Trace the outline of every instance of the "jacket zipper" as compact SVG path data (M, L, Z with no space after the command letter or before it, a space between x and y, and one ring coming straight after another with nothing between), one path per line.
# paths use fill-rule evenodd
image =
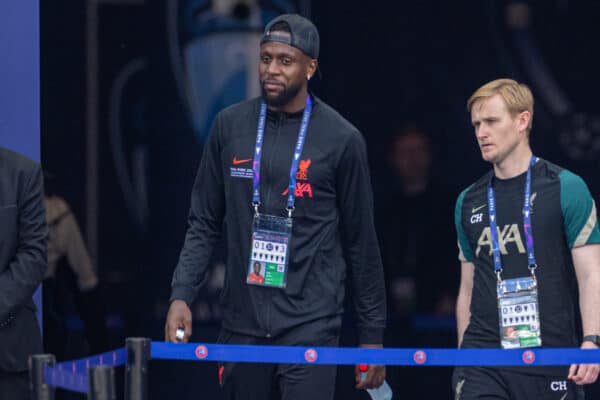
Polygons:
M273 177L273 160L275 156L277 145L280 134L281 127L283 124L284 115L277 116L276 125L276 129L275 136L271 150L272 150L270 155L269 160L267 167L269 172L266 176ZM267 189L265 199L265 206L270 203L270 199L272 192L271 188L267 185Z
M277 145L280 134L281 128L284 122L284 115L279 115L276 122L276 131L275 136L271 150L269 160L267 167L269 172L266 176L273 177L273 160L275 156L276 152ZM273 296L273 291L269 289L269 296L267 305L266 320L266 337L271 339L271 311ZM267 185L267 189L265 199L265 206L270 203L270 198L273 190Z

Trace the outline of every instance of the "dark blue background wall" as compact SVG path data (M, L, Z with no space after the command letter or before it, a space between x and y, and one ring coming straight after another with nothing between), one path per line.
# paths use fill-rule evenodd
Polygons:
M21 153L31 158L39 160L40 154L40 142L39 138L40 126L39 114L40 110L39 47L39 12L37 0L22 1L18 0L3 0L0 4L0 67L0 145Z
M25 155L35 160L40 160L40 81L39 48L39 6L37 0L3 0L0 5L0 145ZM33 296L37 306L41 317L41 296L39 291Z

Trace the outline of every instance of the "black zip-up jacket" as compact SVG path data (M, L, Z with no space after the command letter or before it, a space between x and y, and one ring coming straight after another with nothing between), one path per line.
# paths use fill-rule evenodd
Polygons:
M371 189L365 144L359 131L325 103L315 98L299 168L295 193L296 199L286 288L282 289L248 285L246 281L249 261L253 213L252 200L252 165L261 99L257 98L228 107L217 115L205 148L193 189L185 242L173 277L171 301L180 299L191 305L202 284L213 248L220 235L224 220L226 225L227 264L223 294L223 327L236 333L266 337L276 336L291 328L324 318L338 318L343 312L345 278L350 274L358 324L359 342L365 344L382 344L386 313L383 271L373 220ZM260 173L261 213L286 217L287 192L291 163L303 112L291 114L268 111L265 130Z

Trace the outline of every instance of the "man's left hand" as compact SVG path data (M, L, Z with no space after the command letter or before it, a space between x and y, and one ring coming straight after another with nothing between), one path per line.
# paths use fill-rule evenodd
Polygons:
M358 364L355 368L355 373L356 389L371 389L380 387L383 383L385 379L386 374L386 370L384 365L370 365L366 376L364 380L361 379L361 373L359 370ZM362 348L380 348L384 347L380 344L364 344L359 346Z
M597 379L598 375L600 371L600 364L572 364L569 370L568 379L574 380L572 381L579 385L589 384L594 383ZM583 342L580 349L597 349L598 347L594 343L588 342Z

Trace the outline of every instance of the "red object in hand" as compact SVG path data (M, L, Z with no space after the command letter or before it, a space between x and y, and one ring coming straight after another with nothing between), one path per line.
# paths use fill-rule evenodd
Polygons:
M359 372L367 372L369 368L370 367L366 364L359 364L358 368L359 370Z

